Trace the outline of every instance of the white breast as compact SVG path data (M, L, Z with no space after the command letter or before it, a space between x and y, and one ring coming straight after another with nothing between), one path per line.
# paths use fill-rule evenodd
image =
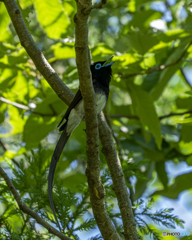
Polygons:
M70 135L73 131L79 124L83 119L85 114L84 111L84 101L82 100L76 107L72 109L69 115L67 126L67 135ZM102 93L97 93L95 96L96 104L96 108L97 114L101 112L105 106L106 104L107 99L106 96L101 94Z
M85 114L84 113L84 102L83 100L78 104L77 105L77 106L71 110L70 114L69 115L67 126L67 135L71 134L72 132L79 124L83 119Z
M96 102L96 106L97 114L101 112L104 108L106 104L107 100L107 98L104 94L98 93L96 93L95 98Z

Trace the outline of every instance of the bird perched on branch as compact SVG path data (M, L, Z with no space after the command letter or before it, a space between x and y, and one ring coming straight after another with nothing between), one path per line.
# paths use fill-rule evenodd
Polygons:
M57 225L61 231L60 225L56 216L52 195L52 191L53 179L56 166L64 147L66 144L68 139L73 131L79 124L83 120L85 115L84 108L84 102L81 93L80 88L76 94L74 98L68 108L64 116L58 126L60 131L63 131L56 146L51 162L49 171L48 182L48 192L50 205L54 215ZM96 108L97 114L101 112L105 106L107 102L109 93L109 84L111 80L112 72L111 66L115 62L111 62L113 57L111 57L106 61L102 61L94 63L90 67L92 76L92 80L95 94Z

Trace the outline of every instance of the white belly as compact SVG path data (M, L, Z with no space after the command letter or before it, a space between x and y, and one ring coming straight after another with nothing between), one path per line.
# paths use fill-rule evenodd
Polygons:
M84 111L84 101L82 100L76 107L72 109L69 115L67 126L67 135L70 135L72 132L79 124L83 119L85 114ZM105 106L107 100L105 95L100 94L96 94L95 96L96 104L96 108L97 114L101 112Z

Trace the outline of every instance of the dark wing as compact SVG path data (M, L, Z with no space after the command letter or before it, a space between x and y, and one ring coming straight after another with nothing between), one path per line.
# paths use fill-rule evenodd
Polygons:
M63 125L61 126L62 123L65 118L67 120L72 109L79 103L82 98L81 92L80 89L79 89L76 94L74 98L68 108L65 114L60 122L57 127L60 127L60 129L58 130L62 131L63 129Z
M57 224L61 232L61 228L57 218L54 206L52 194L52 190L54 174L56 167L57 163L59 160L61 154L65 145L66 144L68 139L70 135L68 137L66 132L67 124L64 124L64 129L61 135L57 144L53 155L52 158L49 170L48 181L48 192L50 205L52 210Z

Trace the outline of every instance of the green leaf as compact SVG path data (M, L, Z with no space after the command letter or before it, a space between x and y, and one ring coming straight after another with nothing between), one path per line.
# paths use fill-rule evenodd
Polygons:
M105 58L106 60L106 56L111 55L115 54L114 53L114 50L105 44L104 43L100 43L95 46L96 47L91 48L92 58L93 56L93 61L96 61L94 62L101 60L101 58Z
M162 13L152 10L147 10L143 11L139 11L134 14L133 19L129 22L129 26L131 27L138 28L141 30L146 30L144 29L149 28L150 22L156 19L160 19L162 15Z
M188 134L192 132L192 123L185 123L187 124L182 124L182 128L181 133L182 138L181 139L185 142L191 142L192 140L192 134Z
M192 96L188 96L190 97L180 97L176 99L176 104L178 108L183 109L192 109Z
M0 123L4 122L5 116L5 112L7 108L7 104L2 102L0 102Z
M75 52L74 43L58 43L54 45L50 48L54 50L54 54L57 59L62 59L75 58Z
M10 118L9 121L10 126L11 124L11 131L9 128L9 132L5 131L7 132L0 133L0 138L3 137L9 137L23 132L23 128L26 121L26 119L22 118L21 119L20 113L21 109L17 109L17 108L11 105L8 105L8 114Z
M7 41L10 37L11 35L9 31L8 32L8 27L10 20L10 18L6 8L4 4L2 2L0 5L0 20L1 18L0 25L0 41Z
M165 169L165 161L162 160L162 161L157 162L156 165L156 169L158 176L164 187L165 189L167 186L168 182L168 178L167 173Z
M56 124L56 117L43 117L39 115L31 114L26 123L24 127L23 138L23 140L26 144L26 148L29 149L33 148L38 146L39 142L48 135L50 131L51 131L55 128Z
M7 88L9 92L10 90L13 86L15 84L17 73L17 71L12 69L4 69L2 72L1 76L0 77L0 91L5 92L6 92Z
M180 29L175 29L177 30L172 30L162 33L156 35L159 40L165 42L175 41L176 39L187 36L188 35L190 35L190 33L185 31L186 30Z
M150 159L152 161L158 162L163 160L165 157L164 153L161 151L159 151L154 149L150 150L152 149L145 149L145 155L144 155L145 157Z
M158 82L155 87L151 92L151 95L152 99L156 100L159 98L168 82L175 72L178 70L182 63L182 60L180 60L177 64L176 62L182 55L185 51L188 46L189 46L189 42L185 41L184 41L180 43L179 47L174 50L170 57L169 56L166 62L165 61L165 66L171 64L173 64L163 70L160 75Z
M177 199L178 195L182 192L191 188L192 188L192 180L191 182L192 176L192 172L188 172L190 173L183 174L176 177L174 183L167 188L163 190L155 191L151 196L157 195L161 195L172 199Z
M46 32L48 36L49 37L55 39L61 38L67 35L67 29L70 24L70 20L68 18L62 5L59 0L50 1L44 0L34 0L35 6L37 13L37 17L40 23Z
M192 166L192 155L190 155L187 159L186 161L189 166Z
M20 71L17 74L16 78L15 76L15 83L12 88L11 91L6 91L8 92L4 93L4 97L12 101L24 103L24 104L27 103L26 98L27 98L28 90L28 80L26 76Z
M132 31L127 34L127 41L129 46L138 53L142 55L143 55L151 48L159 42L157 38L153 35L150 33L145 33L145 34L139 31Z
M129 83L128 88L130 89L130 93L133 103L133 105L137 115L138 115L143 126L148 128L155 138L156 143L159 149L161 149L161 144L162 138L161 140L160 125L159 120L157 115L155 109L152 98L150 96L147 92L143 91L140 87L135 85L131 83Z

